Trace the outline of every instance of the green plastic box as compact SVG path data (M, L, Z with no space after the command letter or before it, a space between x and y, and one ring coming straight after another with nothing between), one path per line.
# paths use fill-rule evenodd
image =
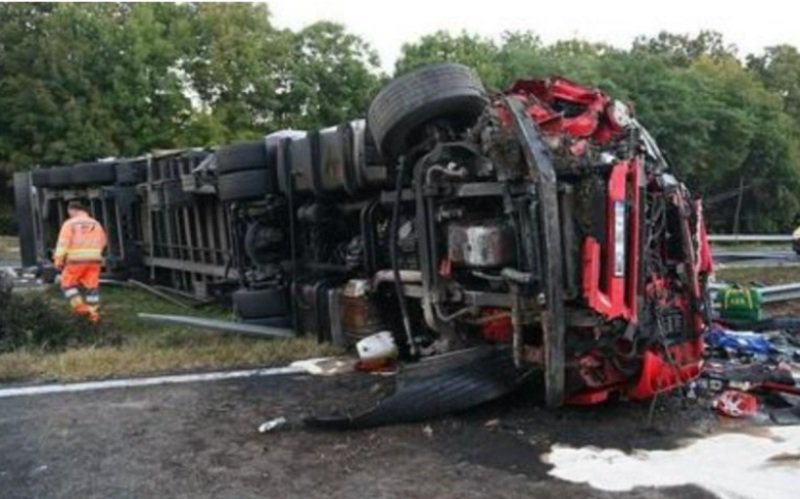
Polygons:
M724 319L757 321L762 319L762 297L760 292L757 288L746 286L733 285L719 290L716 300L719 306L720 317Z

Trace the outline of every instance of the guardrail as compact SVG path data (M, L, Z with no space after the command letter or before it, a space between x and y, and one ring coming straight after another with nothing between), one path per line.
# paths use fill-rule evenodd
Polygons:
M739 234L733 235L715 234L713 235L709 235L709 241L712 242L792 242L792 235L772 234Z

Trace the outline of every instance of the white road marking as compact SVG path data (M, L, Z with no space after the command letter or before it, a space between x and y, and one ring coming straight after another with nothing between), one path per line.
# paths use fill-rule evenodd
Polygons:
M89 382L65 383L6 388L0 388L0 399L13 397L80 392L118 388L138 387L211 381L242 378L304 373L308 372L304 367L281 367L220 372L199 373L141 378L119 379Z

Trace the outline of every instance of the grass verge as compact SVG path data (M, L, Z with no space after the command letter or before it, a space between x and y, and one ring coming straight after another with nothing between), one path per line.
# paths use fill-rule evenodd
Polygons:
M210 307L202 310L188 311L139 290L106 286L102 288L103 302L103 321L90 342L57 351L49 351L35 347L22 348L12 352L0 354L0 381L55 380L80 380L186 371L249 367L281 364L297 359L342 353L332 345L321 345L311 339L270 340L238 337L227 334L174 325L161 326L142 322L135 316L139 312L192 315L220 318L229 318L228 312L221 308ZM68 307L57 292L53 290L46 292L49 307Z
M0 236L0 261L18 261L20 258L20 252L18 239L16 237L8 236Z

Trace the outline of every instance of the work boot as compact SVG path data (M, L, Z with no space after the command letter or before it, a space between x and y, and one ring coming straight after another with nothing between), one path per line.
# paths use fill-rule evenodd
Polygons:
M87 317L92 313L90 307L85 304L82 300L78 301L76 300L71 303L72 307L72 311L75 315L83 317Z

